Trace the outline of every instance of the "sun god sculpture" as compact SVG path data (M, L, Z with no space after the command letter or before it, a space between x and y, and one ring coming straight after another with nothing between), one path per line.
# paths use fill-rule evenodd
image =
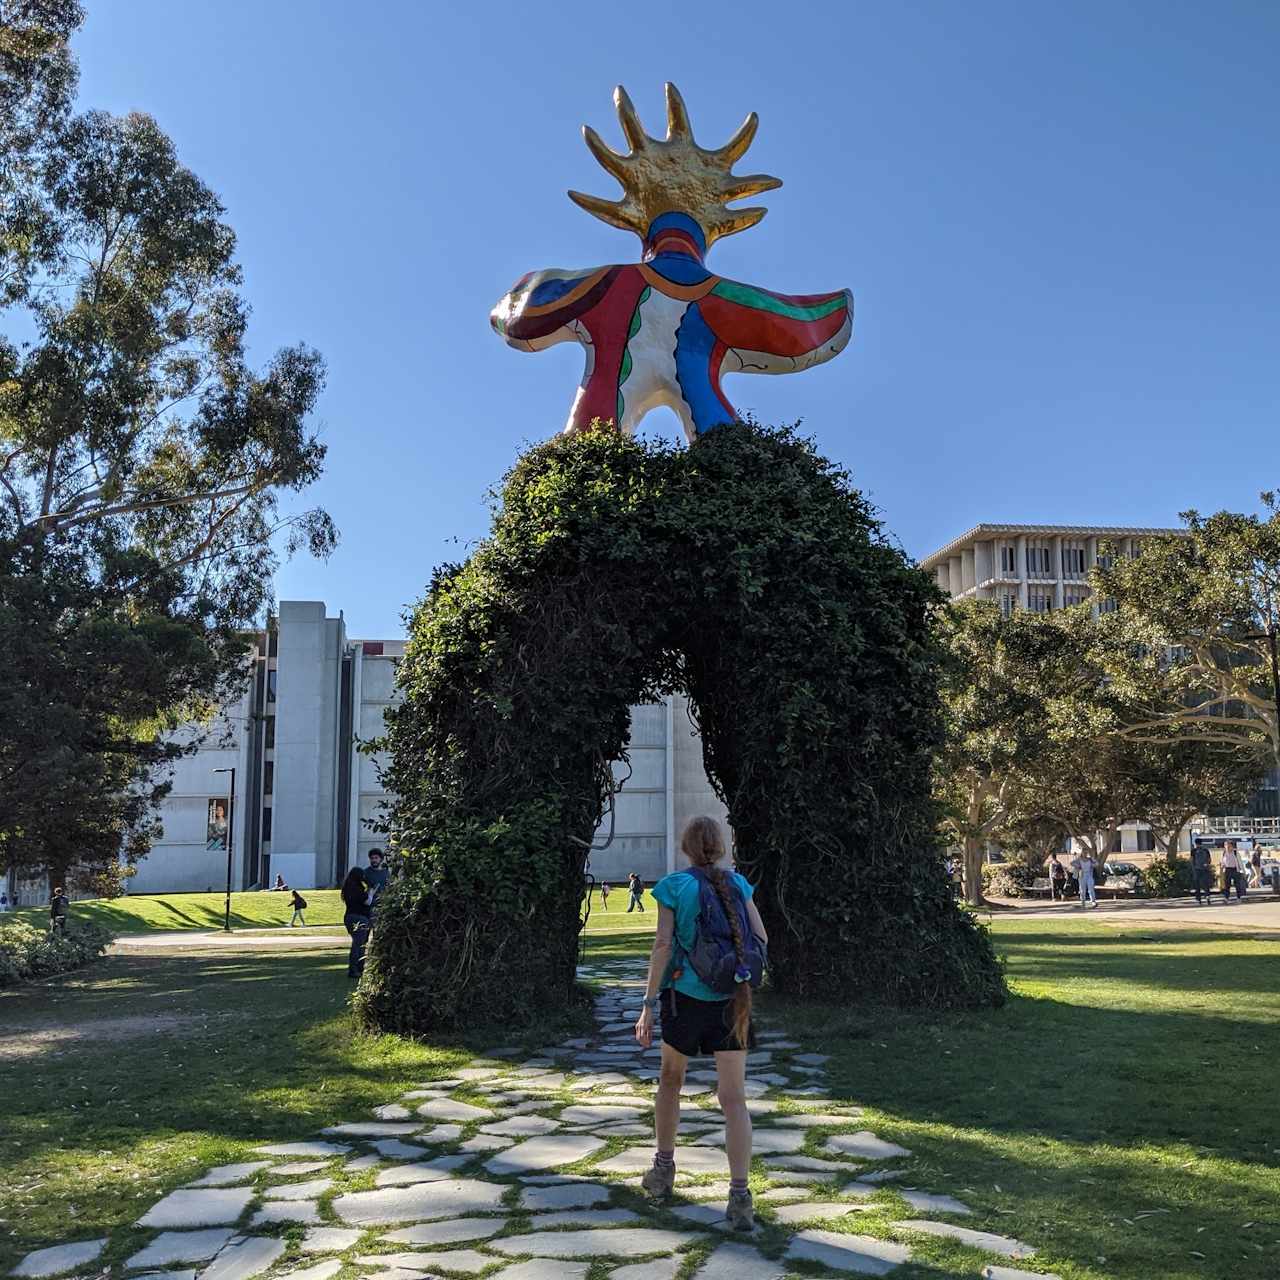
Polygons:
M590 126L582 130L590 151L623 188L622 198L614 201L570 191L571 200L610 225L635 232L642 240L642 262L580 270L547 270L523 276L491 313L492 327L514 348L533 352L571 339L585 347L586 369L565 430L570 433L586 429L595 421L611 422L630 434L649 410L666 405L678 415L689 439L739 418L720 386L726 372L786 374L824 363L845 348L851 332L853 301L850 291L789 297L715 276L705 266L706 251L718 239L754 226L768 211L759 207L731 209L728 204L782 185L770 175L735 176L731 169L750 147L759 123L754 111L724 147L708 151L695 142L685 106L674 85L666 84L667 139L649 137L623 87L615 90L615 106L630 153L615 153Z

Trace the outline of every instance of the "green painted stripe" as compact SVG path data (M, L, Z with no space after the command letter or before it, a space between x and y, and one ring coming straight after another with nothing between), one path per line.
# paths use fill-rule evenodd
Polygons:
M736 303L800 321L811 321L823 318L845 307L848 302L842 293L831 300L809 306L798 306L789 304L770 294L752 287L725 280L721 280L712 290L712 294Z

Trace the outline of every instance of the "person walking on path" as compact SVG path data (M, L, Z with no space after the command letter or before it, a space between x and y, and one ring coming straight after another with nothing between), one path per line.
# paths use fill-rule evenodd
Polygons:
M348 977L358 980L362 975L364 966L364 955L371 924L371 893L366 880L366 872L361 867L353 867L345 878L341 891L344 907L344 924L352 940L349 954Z
M306 924L303 914L308 905L306 900L295 888L292 892L291 904L293 909L293 915L290 923L290 927L300 924L305 928Z
M1071 866L1076 872L1079 884L1081 907L1086 908L1090 900L1094 908L1098 906L1094 881L1094 876L1097 865L1097 861L1087 849L1072 860Z
M1244 878L1241 868L1241 859L1237 851L1236 842L1228 839L1224 845L1222 860L1223 878L1223 899L1225 904L1230 903L1230 892L1233 884L1236 890L1237 903L1243 900L1244 892Z
M611 891L610 885L606 882L602 882L600 889L600 893L602 908L607 911L608 897Z
M1198 905L1202 902L1202 891L1205 895L1204 905L1211 905L1212 895L1212 878L1211 855L1208 847L1196 838L1190 854L1192 887Z
M638 908L641 913L646 912L642 900L644 889L644 883L639 874L632 872L629 877L629 893L630 897L627 912L629 913Z
M752 1147L752 1126L745 1099L746 1057L755 1042L751 1018L751 987L762 974L767 933L753 899L754 888L742 875L722 869L726 851L721 825L711 816L694 817L685 829L680 845L691 866L663 877L652 889L659 916L649 963L646 990L635 1033L637 1041L647 1049L652 1042L655 1010L661 1002L661 1066L655 1106L656 1154L652 1168L641 1179L642 1190L657 1199L672 1192L676 1175L675 1154L681 1095L689 1059L698 1054L715 1056L718 1097L725 1124L725 1148L731 1173L726 1217L734 1229L752 1230L755 1219L748 1179ZM703 978L709 978L728 991L713 989Z
M1056 851L1051 856L1048 868L1051 891L1051 900L1058 901L1064 901L1067 876L1066 868L1062 864Z
M66 935L67 911L69 900L63 887L56 887L50 901L50 932Z
M1262 889L1261 854L1257 846L1254 846L1249 854L1248 860L1249 872L1248 887Z

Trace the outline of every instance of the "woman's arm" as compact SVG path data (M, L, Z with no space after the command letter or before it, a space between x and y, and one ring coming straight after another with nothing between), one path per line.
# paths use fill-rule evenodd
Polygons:
M675 922L674 912L669 907L659 904L657 930L649 961L645 998L650 1001L655 998L670 958ZM651 1045L654 1019L653 1006L645 1004L642 1008L635 1031L637 1041L646 1048Z
M753 897L746 902L749 921L754 935L767 945L769 938Z

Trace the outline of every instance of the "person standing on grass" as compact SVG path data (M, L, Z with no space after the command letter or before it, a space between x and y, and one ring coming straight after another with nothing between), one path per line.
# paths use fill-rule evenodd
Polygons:
M344 924L352 940L349 955L348 978L358 979L362 976L364 965L364 955L371 924L371 893L368 886L364 869L354 866L349 872L343 883L341 894L344 904Z
M632 872L629 877L629 892L630 898L627 913L631 913L637 907L642 914L646 911L642 900L644 889L644 884L639 874Z
M1205 895L1205 905L1211 905L1212 895L1212 878L1211 855L1208 847L1197 838L1194 843L1190 854L1192 887L1198 904L1202 902L1202 890Z
M1235 841L1229 839L1224 845L1222 860L1223 878L1223 899L1225 904L1230 903L1230 892L1233 884L1236 890L1237 903L1242 901L1244 890L1244 880L1241 868L1241 861Z
M63 887L56 887L50 901L50 928L51 932L65 935L69 900Z
M306 923L303 914L308 905L306 900L295 888L292 892L291 904L293 909L293 915L290 923L290 927L300 924L305 927Z
M389 882L390 874L383 850L379 848L373 848L368 852L369 866L364 870L365 880L371 895L370 900L370 920L373 917L379 898Z
M600 889L600 893L602 908L607 911L608 908L607 904L609 895L611 891L610 885L606 882L602 882Z
M745 1098L746 1056L755 1043L751 1019L751 989L762 977L767 933L752 898L755 890L743 876L722 867L726 852L721 826L713 817L695 817L685 829L680 845L691 866L663 877L652 889L659 917L648 969L646 991L636 1029L636 1040L647 1049L652 1041L655 1011L661 1002L661 1067L655 1106L657 1149L653 1165L640 1181L643 1191L657 1199L672 1192L676 1175L675 1154L681 1091L690 1057L701 1054L715 1056L717 1092L725 1124L725 1145L731 1177L725 1216L734 1229L751 1230L755 1220L748 1180L753 1132Z
M1094 881L1097 861L1087 849L1072 860L1071 866L1076 872L1079 884L1081 907L1086 908L1090 899L1094 908L1098 906Z

